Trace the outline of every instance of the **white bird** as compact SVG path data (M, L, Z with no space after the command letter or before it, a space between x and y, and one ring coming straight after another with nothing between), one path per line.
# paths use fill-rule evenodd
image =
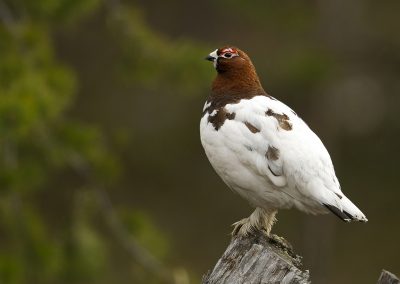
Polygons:
M267 94L262 87L250 58L242 51L234 47L224 47L211 52L206 59L212 61L218 73L212 85L212 93L205 103L200 124L201 141L208 159L217 173L231 189L250 202L256 209L250 216L235 223L233 234L246 235L255 230L263 230L269 236L278 209L295 207L304 212L315 214L326 213L330 211L344 221L368 221L365 216L342 192L329 154L320 139L294 111L283 103Z

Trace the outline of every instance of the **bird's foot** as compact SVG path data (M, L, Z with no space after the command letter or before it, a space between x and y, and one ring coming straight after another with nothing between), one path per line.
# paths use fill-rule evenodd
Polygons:
M247 236L251 235L254 231L254 228L251 223L249 219L250 218L245 218L236 222L232 225L234 228L231 234L233 235L231 236Z
M252 214L248 217L241 220L233 224L234 228L233 233L232 231L232 236L246 236L253 235L255 232L260 231L264 233L267 238L270 233L272 226L276 219L275 218L276 211L267 211L261 208L256 208Z
M233 237L238 236L238 237L242 236L246 237L251 235L255 235L259 233L259 232L263 234L267 239L270 239L270 234L266 228L260 227L255 225L251 222L249 218L245 218L241 220L236 222L232 225L234 228L231 234ZM278 238L280 237L275 236Z

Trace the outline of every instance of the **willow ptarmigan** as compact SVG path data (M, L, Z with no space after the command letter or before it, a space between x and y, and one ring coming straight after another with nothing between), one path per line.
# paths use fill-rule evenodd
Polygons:
M235 47L223 47L209 54L206 59L213 62L217 75L212 85L212 92L205 104L200 124L201 141L207 156L214 169L226 184L256 208L250 216L235 223L233 234L246 235L255 230L263 230L269 235L278 209L289 208L293 206L304 212L315 214L331 212L344 221L368 221L365 216L342 192L329 154L320 139L294 111L283 103L266 93L261 85L255 69L247 54Z

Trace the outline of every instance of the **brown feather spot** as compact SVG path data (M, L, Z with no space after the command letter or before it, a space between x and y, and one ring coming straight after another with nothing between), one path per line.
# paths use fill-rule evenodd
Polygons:
M275 113L273 110L269 109L266 111L266 115L271 116L273 116L278 122L279 126L283 129L288 131L292 130L292 124L290 121L289 117L285 114L284 113L282 114Z
M231 120L233 120L235 117L235 113L229 113L224 109L226 108L219 108L214 116L209 115L208 120L208 122L212 123L213 127L214 125L215 130L219 130L220 128L224 123L226 119Z
M226 118L229 120L233 120L234 119L236 114L234 112L232 113L226 113Z
M270 160L275 161L279 159L279 150L276 148L272 146L269 146L267 151L266 154L267 159Z
M248 122L244 122L244 123L249 130L253 133L257 133L261 131L260 130L250 123Z

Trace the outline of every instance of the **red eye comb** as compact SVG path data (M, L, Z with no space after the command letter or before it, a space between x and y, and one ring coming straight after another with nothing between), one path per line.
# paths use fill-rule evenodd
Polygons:
M230 52L231 53L237 53L237 50L233 48L225 48L222 50L221 51L222 55L224 53Z

